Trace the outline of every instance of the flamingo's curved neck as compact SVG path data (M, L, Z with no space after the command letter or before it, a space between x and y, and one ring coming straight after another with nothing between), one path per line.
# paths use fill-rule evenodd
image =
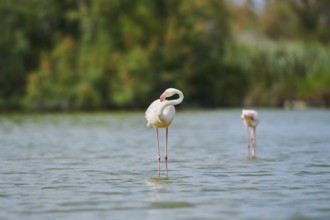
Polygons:
M180 91L178 90L174 93L179 95L179 98L178 99L170 100L166 100L162 102L161 107L159 110L158 115L162 117L163 116L164 109L168 106L180 104L183 100L184 98L183 93Z

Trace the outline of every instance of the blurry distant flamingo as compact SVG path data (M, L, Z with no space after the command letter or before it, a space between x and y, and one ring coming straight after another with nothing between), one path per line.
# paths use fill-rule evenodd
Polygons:
M180 104L184 98L183 94L180 90L172 88L168 88L160 97L160 99L155 100L148 108L146 111L145 116L147 120L147 127L152 127L156 128L156 138L158 150L158 176L160 176L160 152L159 147L158 128L166 128L166 143L165 151L166 173L166 177L168 174L167 163L168 157L167 153L168 137L168 128L172 121L175 115L175 109L174 105ZM165 99L176 94L180 95L178 99L170 100Z
M252 139L252 147L253 145L252 153L252 157L255 158L256 156L256 126L258 125L259 121L258 113L254 110L247 110L243 109L242 111L241 118L242 119L247 129L247 139L248 151L248 155L250 155L250 136L249 129L251 129Z

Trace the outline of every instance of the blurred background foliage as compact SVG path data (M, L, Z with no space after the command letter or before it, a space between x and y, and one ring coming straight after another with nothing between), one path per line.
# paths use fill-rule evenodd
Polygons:
M35 110L39 111L62 110L137 109L146 107L168 87L177 87L185 93L184 107L240 107L259 106L282 107L285 103L300 99L310 106L330 107L330 0L238 0L234 1L216 0L190 0L184 1L168 0L1 0L0 8L0 111L19 110Z

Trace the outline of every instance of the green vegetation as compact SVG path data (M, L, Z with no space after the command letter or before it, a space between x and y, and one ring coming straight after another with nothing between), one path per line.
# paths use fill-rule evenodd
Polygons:
M232 65L237 67L241 72L245 74L246 82L248 86L246 90L248 92L243 101L246 106L273 106L278 107L284 105L285 101L290 100L305 100L312 105L323 106L329 106L330 102L330 92L329 88L330 82L330 63L328 62L330 58L330 48L318 44L309 46L298 44L289 44L269 45L260 43L257 47L256 45L237 44L238 43L228 46L225 60Z
M330 4L325 1L268 1L262 12L251 11L251 1L247 1L243 4L233 4L227 1L209 0L191 0L187 1L165 0L92 0L2 0L0 4L0 25L2 33L0 37L0 110L83 110L129 108L144 108L164 90L168 87L178 87L185 93L185 105L203 107L250 106L282 106L286 100L303 100L314 106L330 106L330 100L330 14Z

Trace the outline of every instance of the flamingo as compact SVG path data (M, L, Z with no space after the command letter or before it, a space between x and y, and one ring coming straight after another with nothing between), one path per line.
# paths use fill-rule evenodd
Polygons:
M251 131L252 139L251 137L253 149L252 150L252 157L255 158L256 156L256 128L260 120L259 121L258 113L254 110L246 110L244 109L242 110L241 119L244 123L247 129L247 139L248 153L250 156L250 139L249 128Z
M183 101L184 97L183 93L179 90L174 88L167 88L162 94L159 99L155 100L148 108L145 113L145 116L147 120L147 127L151 127L156 128L156 137L158 152L157 158L158 160L158 177L160 177L160 154L159 145L158 128L166 128L166 141L165 152L166 172L166 176L168 176L167 160L168 160L167 148L168 144L168 128L174 118L175 114L175 109L174 105L178 105ZM166 100L166 98L174 95L178 93L179 98L172 100Z

